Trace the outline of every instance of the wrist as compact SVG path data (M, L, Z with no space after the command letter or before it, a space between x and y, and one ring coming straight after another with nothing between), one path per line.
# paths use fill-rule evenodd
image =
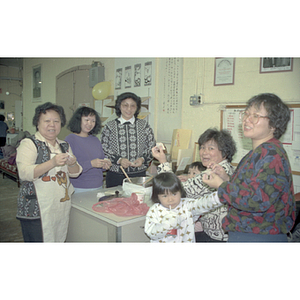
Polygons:
M68 165L68 167L72 167L71 168L76 166L77 165L77 161L74 161L76 162L71 165Z

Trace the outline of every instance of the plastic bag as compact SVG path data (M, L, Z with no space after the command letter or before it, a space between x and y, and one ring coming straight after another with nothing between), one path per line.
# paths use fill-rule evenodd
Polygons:
M126 198L115 198L111 200L105 201L101 201L93 205L92 209L97 212L106 213L112 213L119 216L127 216L146 215L149 209L149 208L146 203L140 203L136 194L132 193L130 197Z

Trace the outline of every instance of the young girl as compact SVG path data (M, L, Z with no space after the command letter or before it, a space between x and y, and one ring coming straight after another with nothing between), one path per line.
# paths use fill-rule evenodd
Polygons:
M154 177L153 181L152 196L152 200L155 204L150 208L146 216L145 227L145 232L152 242L195 242L194 225L193 217L199 216L204 213L216 208L221 205L216 192L205 196L199 199L191 199L185 198L186 194L182 186L180 179L173 173L169 172L161 173Z

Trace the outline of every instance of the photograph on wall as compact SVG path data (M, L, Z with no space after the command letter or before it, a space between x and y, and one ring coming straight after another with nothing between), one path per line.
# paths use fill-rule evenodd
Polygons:
M141 85L141 64L139 63L140 64L135 64L134 67L134 87L140 87Z
M33 86L32 85L33 97L33 102L37 102L41 101L41 86L42 82L41 75L41 65L33 67L32 75L33 74L32 78L32 82Z
M115 89L121 89L122 77L122 68L118 68L120 69L116 69L115 84Z
M260 65L260 73L280 72L288 71L292 71L292 58L284 57L263 57L265 58L261 58Z
M144 85L146 86L150 86L152 82L152 62L147 62L145 63L144 74Z
M131 88L132 73L131 66L127 66L126 68L125 66L125 88Z

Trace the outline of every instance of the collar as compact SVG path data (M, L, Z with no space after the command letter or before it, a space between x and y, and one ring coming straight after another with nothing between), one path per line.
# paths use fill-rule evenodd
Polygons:
M135 117L130 118L132 119L126 120L121 116L121 117L117 119L120 121L120 124L124 124L126 122L131 122L129 123L134 124L135 120Z

